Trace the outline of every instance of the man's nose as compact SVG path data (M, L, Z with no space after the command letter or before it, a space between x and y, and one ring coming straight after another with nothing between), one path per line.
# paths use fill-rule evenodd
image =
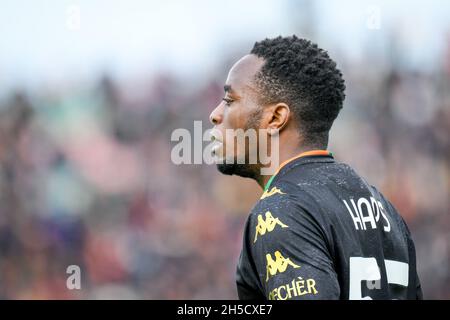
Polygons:
M222 121L223 116L222 115L222 103L220 103L211 113L209 118L211 123L214 125L217 125L221 123Z

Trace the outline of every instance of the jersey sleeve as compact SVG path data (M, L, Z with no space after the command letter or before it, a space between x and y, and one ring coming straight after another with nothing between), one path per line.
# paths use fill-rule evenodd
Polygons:
M250 218L250 236L247 241L258 274L260 283L266 298L271 300L318 299L339 299L340 293L338 280L328 248L326 238L319 221L293 198L281 192L261 201L253 210Z
M423 300L423 294L419 277L418 276L417 271L416 274L416 295L415 299L418 300Z
M412 238L411 233L405 221L402 218L406 231L408 244L408 248L410 261L411 266L413 266L413 270L411 275L409 276L415 281L411 283L413 283L412 290L412 294L410 294L408 298L414 300L423 300L423 294L421 284L418 273L417 268L417 262L416 251L414 243Z
M403 227L405 235L408 248L409 267L410 271L408 283L408 300L423 300L423 294L421 284L418 273L417 268L417 262L416 251L413 239L410 231L408 226L406 222L400 214L397 214L400 220L399 224L400 223ZM394 206L383 196L382 196L389 210L393 211L398 212Z

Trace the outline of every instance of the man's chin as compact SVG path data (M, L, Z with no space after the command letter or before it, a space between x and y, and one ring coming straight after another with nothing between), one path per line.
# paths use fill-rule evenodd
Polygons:
M235 170L234 165L235 164L227 164L221 163L223 164L216 164L218 171L223 174L228 175L233 175Z
M230 164L222 163L216 165L219 172L226 175L236 175L242 177L256 179L257 177L257 173L255 169L251 166L247 164L240 164L234 163Z

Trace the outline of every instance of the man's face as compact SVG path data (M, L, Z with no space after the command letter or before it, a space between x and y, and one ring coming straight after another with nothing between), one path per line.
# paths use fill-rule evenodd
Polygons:
M230 70L224 87L225 93L223 101L211 112L210 119L214 127L213 133L216 143L213 148L213 152L215 156L218 169L225 174L236 174L241 176L254 178L258 168L258 164L248 164L249 153L257 154L257 143L249 144L247 138L243 144L241 139L236 139L235 133L237 129L241 129L245 131L251 129L259 129L263 110L262 106L258 104L258 93L256 85L254 81L256 75L264 64L264 60L254 55L246 55L237 62ZM246 164L238 164L238 158Z

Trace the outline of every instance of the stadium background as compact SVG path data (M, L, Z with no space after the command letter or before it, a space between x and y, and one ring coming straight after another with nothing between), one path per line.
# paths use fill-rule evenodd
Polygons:
M266 37L295 34L309 38L328 50L343 71L347 86L345 106L332 131L330 147L337 159L353 166L392 201L409 224L417 249L419 270L426 298L450 299L450 230L449 193L450 69L450 4L442 1L267 1L99 1L10 1L0 0L0 298L13 299L100 299L104 298L187 299L236 298L234 273L246 216L261 192L252 181L220 175L213 166L201 165L176 166L170 162L171 132L176 128L193 129L193 120L203 120L205 130L209 113L222 97L222 86L229 68L235 60L249 51L255 41ZM81 290L68 290L66 268L70 265L79 265L82 273Z

